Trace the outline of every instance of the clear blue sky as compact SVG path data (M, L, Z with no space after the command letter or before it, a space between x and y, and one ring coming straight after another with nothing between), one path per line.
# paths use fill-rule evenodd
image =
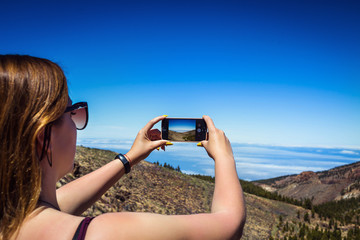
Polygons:
M1 2L0 26L1 24L0 53L11 53L28 54L51 59L62 66L67 76L73 101L88 101L90 109L90 121L86 130L78 133L80 139L91 137L133 139L138 131L147 121L156 116L166 114L170 117L200 117L204 114L210 115L218 127L224 130L232 142L284 145L360 146L360 2L355 0L337 1L260 1L256 0L240 1L122 1L14 1Z
M195 130L196 126L196 120L184 119L186 120L179 120L173 119L175 120L169 120L169 127L168 125L169 130L173 131L177 131L181 132L186 131Z

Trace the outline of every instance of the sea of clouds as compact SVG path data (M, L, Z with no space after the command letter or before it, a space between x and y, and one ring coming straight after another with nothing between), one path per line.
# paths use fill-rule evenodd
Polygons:
M331 169L331 168L360 161L360 148L354 147L329 147L279 146L255 144L233 143L232 145L238 174L240 179L249 180L253 180L264 179L293 174L298 174L304 171L321 171ZM174 142L174 145L166 147L166 151L154 151L146 160L150 162L168 163L175 167L180 166L182 172L189 174L201 174L214 176L214 161L209 158L205 150L201 147L197 147L195 143L180 143ZM133 140L87 138L78 140L78 145L115 151L116 152L126 153L131 147Z

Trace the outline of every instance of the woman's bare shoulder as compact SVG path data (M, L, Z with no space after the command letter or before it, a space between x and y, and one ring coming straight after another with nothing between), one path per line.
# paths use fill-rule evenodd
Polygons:
M49 208L43 207L38 208L26 218L22 225L18 234L16 240L29 239L40 239L67 240L72 238L78 226L81 222L84 217L75 216L65 213Z
M164 215L149 213L118 212L120 213L106 213L98 216L92 220L88 227L85 240L102 239L178 239L229 239L232 231L231 228L233 220L228 214L221 213L211 214L177 215ZM57 211L49 208L36 209L26 220L21 227L17 240L28 239L45 239L64 240L72 239L78 226L84 218Z

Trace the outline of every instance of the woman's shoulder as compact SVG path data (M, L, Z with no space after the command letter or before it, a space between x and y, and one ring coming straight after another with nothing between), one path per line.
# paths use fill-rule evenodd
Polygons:
M230 215L225 213L207 214L183 215L164 215L148 213L120 212L116 213L108 213L102 214L93 219L88 226L85 239L87 240L98 239L226 239L231 238L232 232L233 219ZM73 239L75 233L79 225L85 217L75 216L48 208L44 209L38 209L26 219L20 230L17 240L28 239L45 239L64 240Z
M18 240L27 239L42 239L65 240L72 239L75 233L77 228L81 222L85 217L81 217L72 215L50 208L43 207L39 207L32 212L25 220L21 226L19 233L16 239Z

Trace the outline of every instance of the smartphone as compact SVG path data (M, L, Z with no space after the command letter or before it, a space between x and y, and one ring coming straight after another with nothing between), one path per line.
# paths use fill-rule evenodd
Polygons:
M200 118L166 118L162 120L161 134L162 132L162 139L167 140L178 142L198 142L207 139L207 127L204 119Z

